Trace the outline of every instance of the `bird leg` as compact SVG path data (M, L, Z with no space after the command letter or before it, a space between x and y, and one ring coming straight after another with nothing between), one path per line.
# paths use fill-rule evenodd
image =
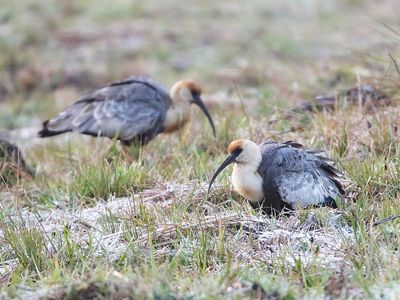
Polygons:
M191 138L190 134L190 130L189 126L185 125L187 126L183 126L179 131L179 135L180 141L181 144L185 144L187 139L189 138L189 139Z
M132 156L129 152L127 148L127 146L122 145L122 147L121 152L126 161L130 164L132 164L134 162L134 158Z
M129 164L131 164L136 161L139 161L141 157L141 151L142 147L139 145L135 145L135 144L130 146L122 144L121 145L121 153L125 159Z
M125 160L127 163L131 164L136 160L137 155L132 155L130 151L130 146L123 144L124 143L116 144L119 142L115 141L114 141L107 151L106 156L107 161L112 161L119 157L123 156L122 157L121 159Z

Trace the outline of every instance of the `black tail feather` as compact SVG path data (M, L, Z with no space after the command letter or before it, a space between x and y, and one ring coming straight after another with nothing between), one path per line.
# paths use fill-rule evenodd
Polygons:
M43 123L43 129L38 132L38 136L42 138L47 137L49 137L57 135L70 131L70 130L59 131L55 131L49 130L47 125L48 125L49 120L48 120Z

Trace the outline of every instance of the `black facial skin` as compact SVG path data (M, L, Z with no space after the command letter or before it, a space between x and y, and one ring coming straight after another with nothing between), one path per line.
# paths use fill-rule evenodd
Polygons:
M216 178L223 169L224 169L231 164L234 163L236 159L240 154L243 150L244 149L236 149L229 155L216 171L213 176L210 182L207 193L207 199L212 185Z
M214 137L216 137L216 133L214 124L210 114L209 114L208 110L205 105L200 96L197 92L192 92L193 102L194 104L198 105L201 110L203 111L211 125L213 132Z

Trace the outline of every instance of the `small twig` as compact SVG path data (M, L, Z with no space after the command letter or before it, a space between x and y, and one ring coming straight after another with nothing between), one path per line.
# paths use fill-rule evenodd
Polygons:
M81 219L76 218L75 220L79 223L87 228L96 230L97 231L104 234L104 232L99 228Z
M393 27L389 25L384 22L380 21L377 21L385 27L390 31L396 35L400 36L400 32L398 31Z
M202 230L210 228L214 228L216 223L222 222L226 226L231 226L240 223L240 214L234 212L233 214L225 216L214 215L207 218L203 221L198 223L193 223L185 222L181 224L161 224L153 233L153 239L156 239L166 235L171 236L173 235L174 231L179 230L186 230L195 229ZM145 243L148 239L150 233L146 231L136 240L141 244ZM171 239L170 242L171 242L175 239Z
M242 110L244 115L249 122L250 136L253 136L253 130L250 123L251 118L250 117L247 110L246 109L245 104L244 106L243 98L238 87L237 83L234 80L233 82L234 90L238 97L240 101L241 109Z
M398 64L396 59L394 58L390 52L388 52L388 54L391 60L395 67L398 74L400 75L400 68Z
M238 97L240 102L241 108L245 116L248 118L249 116L246 109L244 104L243 102L243 98L238 87L236 82L234 80L233 82L234 90Z
M12 162L4 162L1 168L6 170L8 168L13 171L15 175L28 181L33 179L31 174L29 174L29 172L24 171L22 166L14 163Z
M388 222L392 221L398 218L400 218L400 215L395 215L397 216L393 216L387 217L383 219L377 221L373 223L373 226L375 226Z

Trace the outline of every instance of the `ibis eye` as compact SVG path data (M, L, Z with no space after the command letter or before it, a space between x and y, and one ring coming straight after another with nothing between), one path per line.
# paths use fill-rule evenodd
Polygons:
M239 156L243 150L242 148L238 148L234 150L231 154L235 155L235 157Z
M200 93L199 93L196 91L192 90L190 91L193 99L195 99L199 97L200 97Z

